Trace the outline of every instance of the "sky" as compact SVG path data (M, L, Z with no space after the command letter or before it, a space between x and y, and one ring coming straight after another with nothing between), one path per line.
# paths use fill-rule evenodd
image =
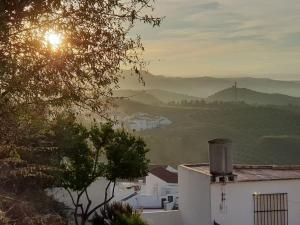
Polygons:
M268 77L278 79L295 79L300 80L300 0L155 0L155 15L166 16L160 28L154 28L144 25L139 25L136 29L142 36L146 50L144 58L150 63L148 67L149 72L160 75L189 77L196 76L211 76L220 77L241 76Z

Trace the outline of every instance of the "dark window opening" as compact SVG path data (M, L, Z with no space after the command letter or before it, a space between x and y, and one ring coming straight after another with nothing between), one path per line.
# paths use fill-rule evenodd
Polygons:
M167 199L166 198L162 198L161 201L161 207L164 208L164 203Z
M168 197L168 202L173 202L173 196L168 196L167 199Z
M255 194L253 195L254 203L254 225L288 225L288 197L287 193L278 193L274 194Z

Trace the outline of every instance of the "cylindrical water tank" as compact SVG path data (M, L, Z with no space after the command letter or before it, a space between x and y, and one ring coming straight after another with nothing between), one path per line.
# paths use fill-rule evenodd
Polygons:
M217 139L211 140L207 143L209 143L209 153L210 169L210 173L215 176L219 176L230 175L234 172L233 171L232 154L231 151L232 141L228 139L223 139L219 138Z

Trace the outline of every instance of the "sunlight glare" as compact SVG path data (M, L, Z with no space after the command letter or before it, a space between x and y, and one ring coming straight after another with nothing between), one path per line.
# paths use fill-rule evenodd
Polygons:
M44 37L45 39L46 44L52 46L50 47L54 50L56 50L61 46L63 39L63 38L62 34L59 33L52 30L48 30L50 31L46 32Z

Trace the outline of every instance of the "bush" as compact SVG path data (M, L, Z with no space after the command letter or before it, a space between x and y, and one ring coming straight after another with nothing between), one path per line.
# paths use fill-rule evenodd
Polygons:
M139 214L130 206L127 204L117 203L113 203L103 207L100 211L100 215L96 214L92 220L92 224L95 225L147 225L147 223L143 221Z

